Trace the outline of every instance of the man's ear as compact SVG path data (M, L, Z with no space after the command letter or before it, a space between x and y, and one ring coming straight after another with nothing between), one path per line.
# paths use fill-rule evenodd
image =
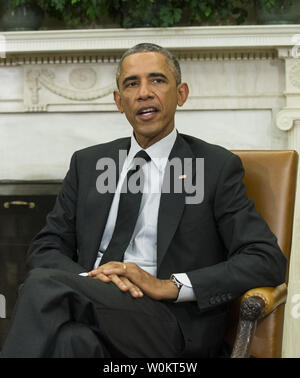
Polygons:
M117 106L119 111L121 112L119 113L123 113L124 111L122 105L120 92L118 91L114 91L113 93L114 97L114 100Z
M177 87L177 102L178 106L183 106L187 99L189 94L189 88L187 84L188 83L180 83Z

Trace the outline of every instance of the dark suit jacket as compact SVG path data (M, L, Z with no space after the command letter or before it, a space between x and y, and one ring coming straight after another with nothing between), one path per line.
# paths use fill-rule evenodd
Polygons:
M162 193L158 221L157 252L157 277L165 280L173 273L186 272L190 279L197 298L197 302L175 303L166 303L175 314L181 327L186 343L184 355L202 357L215 356L224 336L226 325L228 303L250 288L260 286L275 286L284 282L286 263L285 258L279 248L275 237L254 207L253 201L247 198L243 182L243 168L239 158L224 148L210 144L190 136L179 133L169 158L204 158L204 200L198 204L185 204L186 193ZM95 169L98 159L105 157L113 158L118 163L119 150L130 149L130 138L123 138L115 141L87 148L73 154L70 166L54 209L48 216L46 225L33 241L29 251L28 262L30 268L41 267L59 268L78 273L92 269L100 243L113 197L112 193L100 194L96 188L96 180L101 172Z

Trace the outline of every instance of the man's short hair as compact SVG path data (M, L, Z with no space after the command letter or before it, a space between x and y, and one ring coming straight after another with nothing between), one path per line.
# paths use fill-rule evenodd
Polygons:
M170 68L174 74L176 81L176 85L179 85L181 82L181 69L179 63L177 59L171 52L164 48L158 45L151 43L140 43L129 49L123 54L119 62L116 75L116 79L117 87L120 85L118 84L121 72L122 64L124 60L127 56L132 55L137 53L148 52L156 52L160 53L166 57Z

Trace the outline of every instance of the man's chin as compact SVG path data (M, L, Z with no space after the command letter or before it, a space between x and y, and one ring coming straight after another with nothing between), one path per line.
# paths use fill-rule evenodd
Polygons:
M148 122L150 123L145 123L141 125L136 125L133 127L135 135L137 135L143 137L147 137L151 138L156 136L156 135L160 134L161 130L153 123L152 123Z

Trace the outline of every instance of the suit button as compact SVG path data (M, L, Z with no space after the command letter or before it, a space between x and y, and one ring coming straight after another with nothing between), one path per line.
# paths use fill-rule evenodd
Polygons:
M209 301L209 303L213 305L216 304L215 298L213 297L211 297Z

